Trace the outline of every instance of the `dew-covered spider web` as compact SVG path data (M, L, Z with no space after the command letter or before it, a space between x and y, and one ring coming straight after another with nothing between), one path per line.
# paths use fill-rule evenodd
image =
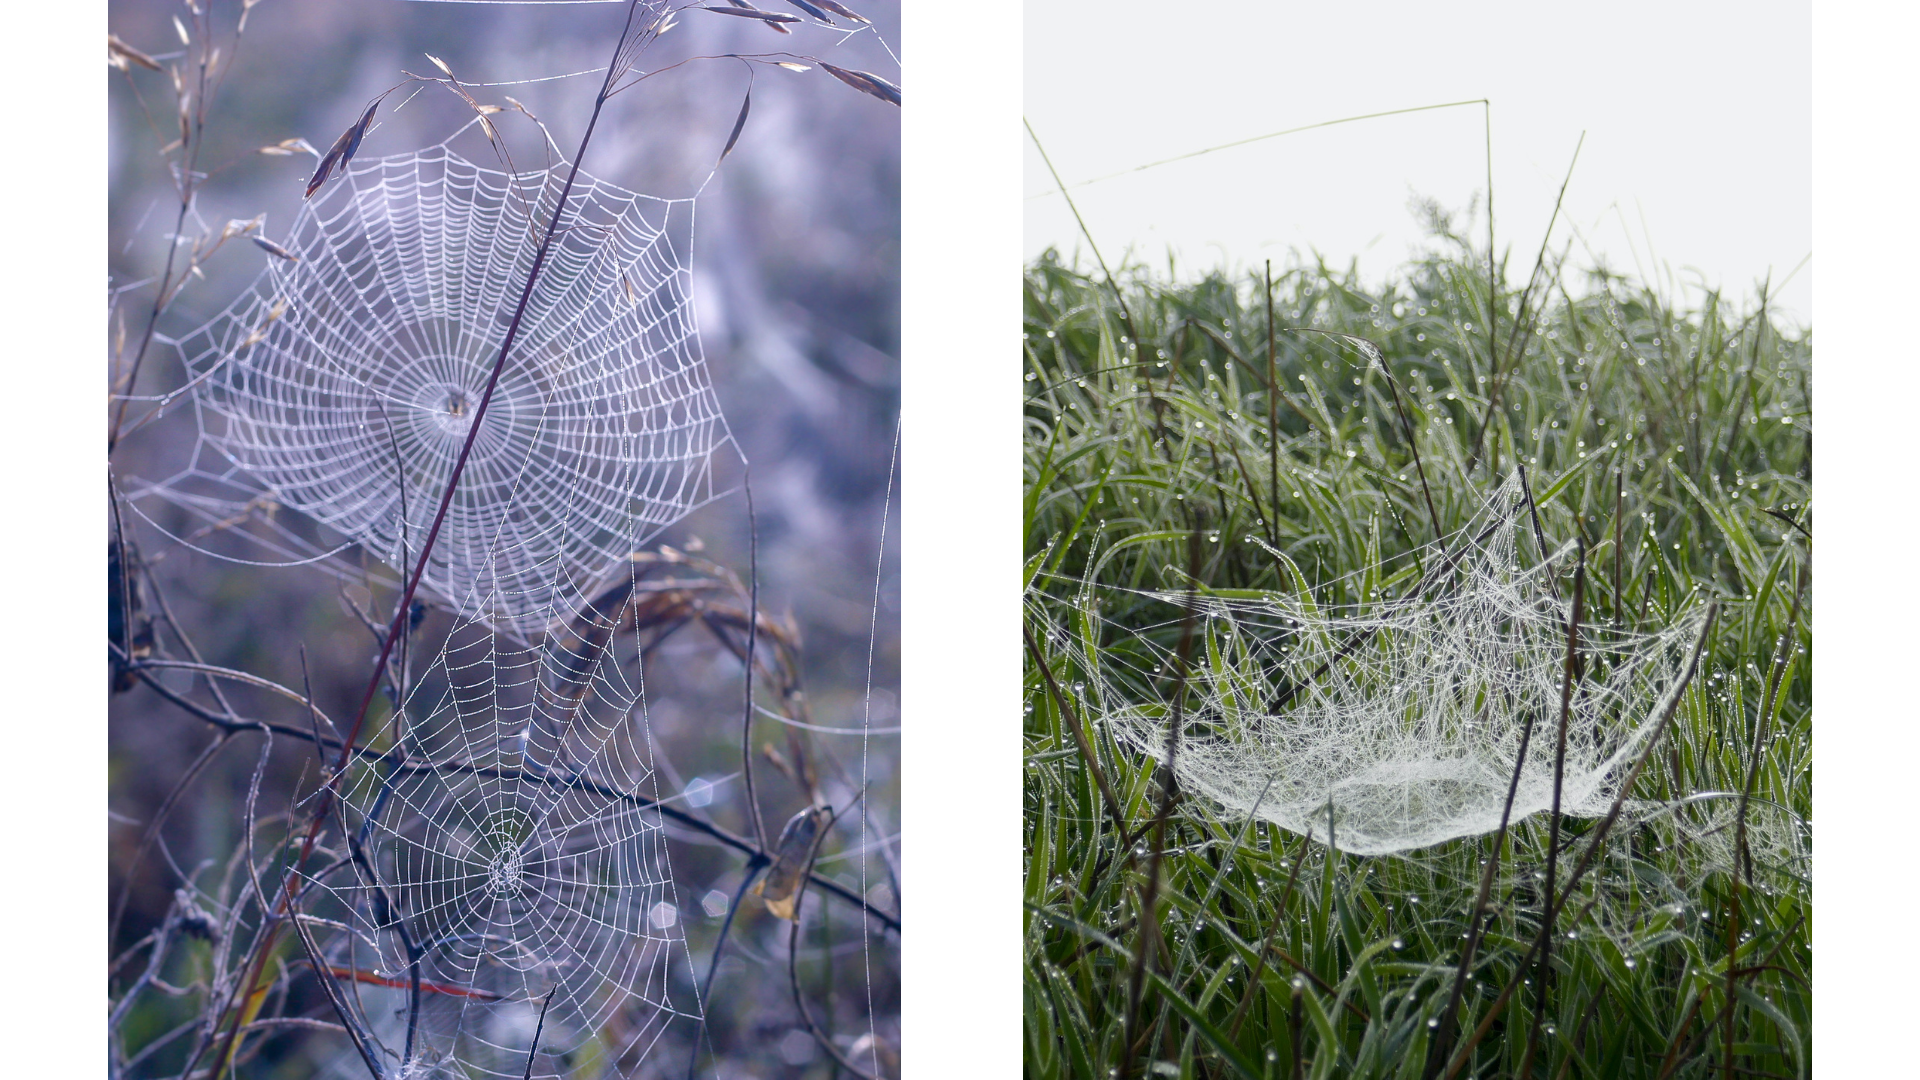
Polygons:
M1121 631L1126 646L1101 650L1100 659L1062 632L1055 643L1079 651L1082 669L1097 674L1083 690L1089 707L1122 743L1156 760L1165 760L1183 611L1191 611L1190 673L1182 692L1182 728L1172 770L1180 789L1242 818L1256 816L1356 855L1397 853L1497 830L1529 718L1534 726L1512 806L1513 822L1552 806L1554 749L1565 669L1570 598L1553 594L1546 566L1520 555L1524 492L1515 477L1495 491L1467 528L1405 561L1346 583L1365 602L1323 605L1293 564L1276 555L1293 588L1251 599L1172 591L1149 594L1174 612L1159 626ZM1703 606L1652 632L1583 624L1567 736L1562 811L1595 817L1608 811L1628 763L1683 683L1688 653L1700 633ZM1097 612L1101 591L1090 584L1079 593L1081 610Z
M594 1074L591 1064L624 1076L672 1035L673 1058L689 1050L699 1011L686 987L691 968L680 923L680 905L666 853L648 737L640 648L633 632L633 605L646 586L635 581L536 648L525 648L477 623L454 621L411 686L405 705L370 742L383 751L362 755L342 793L341 829L351 831L348 865L310 874L309 911L328 922L317 936L346 993L358 996L368 1024L417 1075L522 1077L539 1031L533 1076Z
M625 1075L669 1044L683 1063L700 1015L658 803L636 610L651 588L643 546L662 529L718 495L712 459L732 442L709 382L689 297L693 201L650 198L580 173L484 415L480 403L569 171L549 144L550 167L513 171L481 167L446 146L353 163L305 204L252 289L210 323L175 342L198 430L189 466L163 483L127 485L133 507L192 547L241 562L318 565L395 584L413 570L476 416L479 428L425 569L415 609L339 788L338 811L305 875L301 915L324 974L377 1043L384 1075L510 1076L535 1075ZM352 721L315 712L316 734L338 741ZM378 632L399 613L368 608L360 614ZM391 587L351 598L396 603Z
M213 321L176 342L200 430L190 466L167 482L128 485L136 508L164 498L194 519L182 538L196 543L217 532L255 542L228 556L263 562L333 562L356 550L398 572L411 572L469 431L568 172L564 163L518 173L481 167L444 145L353 164L306 203L253 288ZM647 539L718 495L711 462L731 441L708 378L691 305L689 257L694 203L642 196L582 173L575 177L563 217L422 578L421 593L472 619L527 636L580 609Z

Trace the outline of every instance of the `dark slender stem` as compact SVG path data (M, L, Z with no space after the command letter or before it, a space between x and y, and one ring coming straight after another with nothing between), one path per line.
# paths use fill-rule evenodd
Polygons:
M345 742L351 745L357 738L401 631L472 451L493 396L567 206L567 202L617 70L619 52L625 48L638 0L632 0L615 60L599 95L540 244L487 382L479 398L460 451L444 489L434 519L423 544L394 619L388 631L378 660ZM347 762L343 751L342 770Z
M1623 470L1616 468L1616 492L1613 527L1613 572L1612 576L1613 594L1613 621L1616 628L1622 625L1625 605L1622 591L1623 536L1622 532Z
M1104 804L1113 818L1118 834L1124 838L1128 831L1124 812L1085 734L1081 729L1077 713L1060 687L1040 650L1031 630L1023 621L1022 627L1026 645L1033 662L1040 671L1059 712L1061 721L1070 731L1077 749L1093 777Z
M769 849L768 834L756 794L751 746L751 738L753 715L753 689L754 655L757 638L757 604L758 586L757 563L757 520L755 516L748 468L743 482L749 525L749 571L750 605L744 661L741 749L746 798L759 845L763 851Z
M1238 439L1229 439L1228 446L1235 459L1246 486L1247 492L1258 517L1264 522L1268 540L1271 546L1278 548L1277 521L1267 514L1261 503L1256 483L1240 451ZM1273 452L1277 458L1277 449Z
M168 254L141 340L130 368L109 436L108 451L110 456L117 445L144 358L154 336L158 318L168 302L172 284L171 274L179 245L178 240L192 201L192 155L198 151L198 139L191 148L184 153L182 167L182 202L168 248Z
M1305 1080L1303 1042L1304 1032L1302 996L1304 991L1296 986L1292 991L1289 1015L1289 1031L1292 1059L1292 1080Z
M1287 909L1287 905L1296 882L1306 853L1307 837L1303 834L1295 850L1295 856L1273 917L1253 969L1229 1027L1229 1039L1236 1039L1240 1028L1265 969L1267 953L1273 947Z
M548 992L543 1000L542 1007L533 1037L530 1045L526 1067L523 1074L523 1080L531 1080L532 1071L540 1039L544 1026L544 1020L553 997L558 988L557 982Z
M711 988L739 906L752 883L758 878L760 872L768 863L763 857L749 861L743 879L732 898L714 947L707 973L701 987L698 1000L701 1010L699 1028L689 1062L688 1080L692 1080L699 1061L699 1049L702 1041L711 1041L707 1023L707 1015L710 1010ZM708 1045L709 1055L713 1055L712 1046Z
M154 337L158 319L185 278L184 272L181 283L173 283L171 276L185 219L192 208L195 185L195 164L203 141L208 96L208 69L212 51L211 6L196 10L192 16L199 43L199 60L195 67L197 75L194 97L194 120L190 131L183 129L178 184L181 203L168 247L168 254L136 355L129 371L109 437L108 452L110 456L118 443L143 361ZM233 42L236 53L240 36L237 31Z
M361 745L353 749L371 763L393 765L398 772L449 772L481 778L581 791L655 811L678 824L701 833L749 857L766 860L766 853L752 842L684 810L644 796L624 792L577 777L554 777L521 770L481 767L462 762L414 762L397 750L377 751ZM186 666L163 662L130 665L130 670L161 698L225 732L264 731L303 740L310 740L313 735L297 727L243 718L233 713L216 712L173 691L153 675L156 670ZM858 894L816 873L809 878L810 887L818 888L854 906L896 933L901 929L900 916L872 906ZM340 740L324 736L321 741L328 750L341 747Z
M1030 124L1023 117L1023 124L1053 178L1096 258L1121 310L1121 314L1137 352L1142 344L1130 312L1113 274L1105 260L1059 175ZM1146 365L1146 354L1140 351L1140 363Z
M1267 259L1265 280L1268 339L1267 363L1269 391L1268 412L1271 501L1276 520L1280 505L1280 484L1278 464L1278 438L1277 412L1280 387L1277 376L1275 324L1271 272L1271 261ZM1277 520L1270 524L1270 537L1277 547Z
M1728 901L1729 907L1725 933L1727 955L1721 1019L1723 1023L1723 1080L1732 1080L1734 1063L1736 953L1739 943L1739 932L1742 916L1740 889L1736 886L1729 890Z
M1797 520L1774 508L1762 508L1764 512L1784 522L1791 527L1797 530L1811 540L1812 536L1809 530Z
M1492 425L1500 404L1504 376L1517 364L1518 349L1523 349L1531 333L1522 336L1522 326L1532 327L1532 323L1526 322L1531 296L1545 263L1547 247L1584 139L1583 131L1557 196L1555 206L1521 300L1518 316L1510 333L1505 364L1500 363L1494 347L1493 324L1489 323L1489 350L1490 362L1488 403L1486 411L1476 431L1473 444L1466 460L1466 471L1470 473L1478 459L1488 430ZM1489 126L1488 147L1490 283L1493 279L1491 250L1492 246L1491 195L1492 188Z
M1667 697L1641 751L1621 781L1617 794L1607 814L1588 835L1588 843L1569 878L1558 903L1545 914L1548 919L1554 918L1591 867L1605 840L1618 820L1628 797L1656 746L1661 742L1697 670L1700 658L1710 637L1717 618L1718 603L1710 602L1701 628L1690 650L1687 663ZM1463 1046L1456 1052L1446 1072L1448 1080L1458 1075L1475 1047L1491 1030L1520 984L1521 974L1531 963L1540 942L1538 938L1516 966L1515 972Z
M1501 820L1470 916L1468 937L1456 969L1454 981L1434 1039L1429 1045L1427 1060L1423 1068L1422 1080L1432 1080L1446 1063L1454 1035L1466 980L1483 933L1490 919L1489 902L1510 822L1512 809L1528 751L1536 714L1529 710L1523 725L1522 734L1503 809Z
M1683 1043L1682 1038L1696 1016L1704 999L1696 993L1688 1010L1674 1030L1674 1035L1669 1041L1668 1048L1661 1061L1661 1066L1656 1080L1666 1080L1679 1060L1684 1047L1690 1047L1690 1043Z
M399 506L399 535L403 560L410 549L407 487L404 461L391 420L382 401L375 400L389 439L390 447L394 456L395 475ZM401 639L395 710L397 715L406 697L409 683L409 657L412 626L411 621L411 604L396 615L396 619L406 618L409 624Z
M1573 1037L1571 1051L1562 1061L1561 1065L1554 1075L1554 1080L1563 1080L1568 1074L1575 1059L1582 1051L1584 1036L1591 1022L1597 1014L1600 1005L1605 996L1607 984L1603 982L1598 985L1590 997L1589 1006L1585 1011Z
M1583 611L1585 572L1585 548L1583 540L1575 576L1573 606L1568 625L1566 657L1554 765L1553 795L1550 815L1546 886L1543 917L1537 949L1539 957L1535 965L1536 1003L1519 1074L1531 1078L1531 1068L1547 1004L1551 949L1555 926L1557 867L1566 747L1570 719L1573 685L1576 677L1579 627Z
M1701 1000L1698 996L1686 1017L1678 1028L1663 1060L1658 1080L1666 1080L1681 1065L1691 1058L1694 1052L1720 1023L1722 1018L1736 1004L1732 998L1724 1002L1720 1011L1691 1039L1683 1045L1679 1041L1680 1036L1698 1011ZM1742 976L1750 976L1774 967L1773 962L1792 941L1791 935L1795 933L1804 919L1803 915L1790 926L1780 941L1770 953L1763 964L1741 970Z
M1200 530L1197 524L1189 536L1189 589L1176 659L1175 683L1163 757L1159 770L1161 789L1159 805L1153 823L1153 838L1145 882L1142 886L1140 926L1130 981L1120 1073L1122 1080L1130 1073L1136 1046L1146 968L1161 941L1156 911L1161 870L1165 849L1165 832L1177 795L1175 772L1184 717L1183 710L1192 644L1195 605L1193 601L1198 585Z
M820 1027L807 1005L799 984L797 969L797 957L798 939L801 925L799 905L804 894L796 896L795 918L789 933L789 967L790 989L795 1006L807 1028L817 1044L824 1049L838 1066L862 1080L881 1080L877 1076L855 1065Z
M483 426L485 416L550 251L585 154L610 91L621 70L621 58L628 48L638 0L630 0L626 21L603 84L534 259L460 451L444 489L434 519L387 634L353 723L342 740L340 759L316 807L313 818L290 873L297 874L307 861L322 829L332 812L338 780L345 772L374 697L387 672L387 666L400 635L475 442ZM252 963L252 973L241 982L246 994L251 994L263 974L277 932L263 936ZM226 1061L241 1029L237 1016L218 1061ZM190 1073L199 1056L184 1070Z
M1556 581L1550 567L1546 565L1551 553L1547 547L1537 507L1532 494L1524 463L1519 460L1516 454L1516 465L1529 512L1533 531L1542 564L1542 570L1551 594L1556 602L1560 601Z
M1426 506L1429 512L1436 542L1444 543L1444 532L1431 496L1430 489L1418 448L1416 435L1398 392L1397 383L1388 367L1383 353L1380 353L1379 365L1389 386L1397 414L1408 442L1410 452L1415 464Z

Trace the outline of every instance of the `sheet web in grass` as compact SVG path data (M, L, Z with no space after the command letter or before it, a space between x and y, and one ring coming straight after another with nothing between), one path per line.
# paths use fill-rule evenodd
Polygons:
M1566 657L1569 604L1553 595L1544 569L1519 548L1525 497L1516 477L1500 487L1464 530L1422 550L1390 593L1339 606L1317 602L1301 574L1289 574L1295 590L1247 600L1171 591L1149 594L1156 601L1192 612L1194 646L1173 773L1184 793L1210 800L1236 816L1261 818L1353 854L1400 853L1497 829L1528 719L1534 727L1511 810L1514 822L1552 806L1554 750ZM1562 811L1583 817L1605 814L1626 768L1673 695L1682 691L1681 675L1705 609L1697 607L1651 633L1583 624L1567 737ZM1129 649L1105 651L1105 673L1088 695L1118 740L1155 760L1165 759L1181 614L1154 628L1129 634ZM1378 576L1340 582L1364 596Z
M355 163L306 204L255 286L221 316L177 342L201 428L189 468L163 483L129 485L136 507L163 498L198 519L186 539L233 533L253 543L222 550L227 557L260 562L338 562L356 547L393 570L411 572L462 449L569 170L563 162L519 173L482 168L445 146ZM691 304L689 261L694 202L642 196L583 174L575 177L566 209L422 578L421 591L466 616L526 636L581 608L639 545L716 495L713 455L732 443L707 376ZM283 508L308 520L288 523Z

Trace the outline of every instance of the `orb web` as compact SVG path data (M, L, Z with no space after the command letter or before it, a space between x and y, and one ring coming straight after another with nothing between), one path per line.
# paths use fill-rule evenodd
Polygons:
M1240 817L1258 817L1354 854L1394 854L1498 829L1528 719L1534 726L1511 809L1513 822L1550 807L1571 603L1552 594L1542 566L1522 566L1516 542L1524 496L1517 479L1509 478L1465 529L1420 553L1399 575L1381 570L1340 583L1353 594L1382 593L1362 604L1322 604L1295 572L1296 590L1251 600L1162 591L1153 598L1192 611L1195 659L1183 690L1183 731L1172 765L1179 787ZM1683 683L1686 655L1699 632L1704 608L1694 608L1653 633L1582 623L1579 674L1572 696L1561 806L1567 814L1596 817L1609 809L1626 765ZM1090 683L1090 704L1120 742L1155 760L1165 759L1179 616L1159 627L1127 634L1148 663L1102 669L1082 650L1083 669L1102 673ZM1082 609L1092 611L1097 589L1087 586Z
M605 1073L628 1076L666 1043L685 1051L700 1013L658 807L638 639L626 604L643 570L635 555L659 531L717 495L712 458L731 442L701 355L690 297L691 201L654 199L579 173L486 410L479 407L569 173L564 163L517 173L478 166L445 146L355 163L307 202L254 286L216 319L176 342L198 429L190 463L166 482L128 486L136 510L161 499L200 526L171 533L220 557L277 564L314 563L359 577L358 553L388 568L388 584L413 570L468 436L473 444L419 585L443 612L408 622L384 698L340 780L336 861L311 867L303 909L318 953L398 1075L509 1076ZM397 613L367 611L369 624L384 625Z
M685 1004L691 972L663 830L648 740L640 653L635 639L618 637L622 610L582 615L570 630L526 647L478 623L454 620L395 713L357 758L341 788L341 828L351 833L341 865L312 876L310 911L324 920L317 935L329 965L347 976L381 1042L421 1075L522 1076L533 1054L535 1076L576 1075L593 1061L621 1076L660 1052L670 1030L678 1032L669 1059L688 1051L699 1008Z
M481 168L445 146L355 163L304 207L252 291L211 322L177 342L201 430L190 468L168 482L132 488L136 501L157 494L197 515L205 528L246 534L263 546L261 561L325 561L355 546L401 574L411 572L469 434L473 447L422 577L421 591L465 616L525 634L578 609L640 544L716 495L711 459L730 439L701 354L690 298L691 200L652 199L580 173L484 415L479 406L569 170L563 162L532 172ZM320 528L294 529L274 519L281 508L296 510Z

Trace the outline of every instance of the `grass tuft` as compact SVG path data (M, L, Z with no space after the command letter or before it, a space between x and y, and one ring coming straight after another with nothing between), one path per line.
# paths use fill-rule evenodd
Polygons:
M1377 288L1318 262L1272 275L1167 283L1132 265L1088 275L1047 253L1024 274L1027 671L1025 730L1026 1069L1034 1077L1801 1077L1810 1074L1810 932L1809 334L1709 292L1688 304L1604 272L1571 289L1549 264L1523 296L1499 294L1499 340L1489 344L1488 258L1435 217L1435 249ZM1532 483L1534 558L1575 543L1584 557L1559 561L1558 596L1580 595L1581 625L1655 631L1712 601L1719 607L1695 677L1633 786L1619 827L1542 812L1503 831L1394 856L1356 857L1177 793L1101 720L1118 707L1165 698L1176 672L1149 687L1124 681L1177 654L1190 625L1158 593L1309 594L1321 605L1364 605L1379 574L1463 525L1516 463ZM1551 755L1558 735L1546 717L1532 751Z

